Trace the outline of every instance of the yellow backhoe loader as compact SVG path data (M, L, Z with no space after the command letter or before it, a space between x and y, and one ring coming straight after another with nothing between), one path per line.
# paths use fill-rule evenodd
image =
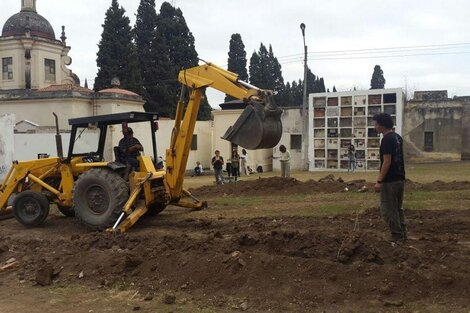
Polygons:
M166 152L166 170L157 169L156 132L158 115L154 113L131 112L70 119L69 123L71 127L71 134L67 157L63 156L61 139L56 115L56 143L58 156L28 161L15 161L0 187L0 216L7 216L12 213L17 220L26 226L37 226L43 223L48 215L50 203L56 203L60 211L67 216L75 216L85 225L91 229L125 232L145 214L158 214L168 205L194 209L203 209L208 204L193 197L190 192L183 188L183 181L195 125L204 89L210 87L244 101L248 104L234 125L229 128L223 138L235 144L248 149L273 148L279 141L282 133L281 116L282 111L274 104L272 91L260 89L238 79L238 75L208 63L196 67L180 71L178 78L182 86L181 95L177 107L175 121L170 140L170 145ZM150 123L152 139L153 156L138 156L139 165L134 168L124 162L105 161L103 156L107 132L110 125L121 125L124 131L129 123ZM76 141L86 129L93 129L98 136L96 151L84 153L77 152ZM119 148L115 148L115 153L119 153ZM189 93L189 101L185 101Z

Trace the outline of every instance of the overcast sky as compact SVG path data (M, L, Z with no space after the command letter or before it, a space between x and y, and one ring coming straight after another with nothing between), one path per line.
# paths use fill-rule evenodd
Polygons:
M327 87L331 89L335 85L338 91L369 88L374 65L380 64L384 72L387 88L402 87L410 92L418 90L447 89L450 95L470 95L470 20L468 16L470 1L462 0L354 0L335 0L325 1L313 0L283 1L173 0L172 4L181 8L196 41L196 48L200 58L226 67L229 41L231 34L240 33L245 44L248 60L254 50L258 50L260 42L272 45L275 54L281 62L284 79L289 82L303 77L303 67L302 63L303 43L299 23L306 23L306 39L309 52L348 50L347 55L322 54L323 60L318 60L319 54L310 54L309 66L314 73L324 77ZM74 59L70 68L84 81L86 77L91 83L97 73L96 62L97 45L100 39L105 13L112 0L37 0L38 13L47 18L54 28L56 37L60 37L61 25L66 25L67 44L73 47L69 55ZM434 50L403 49L398 52L382 51L373 58L370 52L350 52L359 49L440 45L469 43L461 46L436 46ZM20 10L21 0L1 0L0 22L4 23L9 17ZM139 0L118 0L125 9L133 27ZM216 108L225 95L215 91L208 91L210 104ZM157 1L157 11L163 1ZM377 55L388 56L377 59Z

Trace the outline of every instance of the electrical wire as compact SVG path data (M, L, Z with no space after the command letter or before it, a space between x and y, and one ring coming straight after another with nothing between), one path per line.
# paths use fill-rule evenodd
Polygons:
M447 49L464 48L470 46L470 42L466 42L462 43L443 44L427 45L405 46L377 48L352 49L350 50L338 50L316 51L312 51L308 53L308 55L339 54L352 54L375 53L398 52L402 51L419 50L428 50ZM286 55L277 57L279 61L279 59L283 59L304 56L304 53L298 53L296 54Z
M457 52L453 52L431 53L422 53L410 54L388 55L366 56L339 57L327 57L309 58L308 61L331 60L339 60L362 59L367 59L386 58L409 57L416 56L420 56L443 55L448 55L469 54L470 51L459 51ZM285 61L283 62L279 62L281 65L299 62L303 62L305 60L302 58L297 58L299 59Z

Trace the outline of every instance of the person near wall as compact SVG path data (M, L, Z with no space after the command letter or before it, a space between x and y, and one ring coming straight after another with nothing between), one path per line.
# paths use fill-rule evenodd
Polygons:
M388 113L381 113L374 116L375 128L377 132L383 134L383 136L380 147L380 159L381 163L380 170L374 190L380 194L380 206L382 215L389 228L391 235L392 245L407 240L407 230L403 205L404 190L405 182L405 172L403 146L403 138L393 131L393 119Z
M225 168L226 173L227 171L227 176L230 178L232 174L232 169L231 158L228 158L226 162L225 163L226 167Z
M193 175L191 176L202 176L203 174L203 169L201 164L198 160L196 163L196 165L193 171Z
M214 169L214 173L217 185L218 184L223 184L223 177L222 172L223 170L224 160L222 156L220 156L220 151L218 150L215 151L215 155L212 159L212 165Z
M245 175L245 176L249 174L248 169L248 164L247 166L248 159L248 155L246 150L244 149L242 149L242 152L240 156L240 169L241 175Z
M237 181L239 176L240 176L240 157L237 151L235 149L232 154L231 164L232 176L233 176L235 181Z
M351 145L348 148L348 172L350 171L354 171L356 168L356 152L355 147L353 144L349 144Z
M283 144L279 148L280 154L281 172L281 176L284 177L290 177L290 153Z

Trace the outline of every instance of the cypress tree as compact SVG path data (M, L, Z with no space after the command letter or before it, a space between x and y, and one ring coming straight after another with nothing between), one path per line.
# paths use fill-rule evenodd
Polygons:
M318 84L318 89L319 91L317 92L325 92L326 90L324 81L323 77L319 79Z
M383 72L379 64L374 67L374 70L371 81L371 88L369 89L383 89L385 86L386 81L383 75Z
M284 88L284 79L283 79L281 66L277 59L274 55L273 50L271 45L269 46L268 59L268 68L270 75L270 82L271 89L275 90L276 91L282 91Z
M250 83L260 88L268 89L268 83L266 73L266 61L267 51L264 45L261 43L260 51L258 52L254 51L250 59L249 71L249 75ZM261 54L263 50L266 51L266 57Z
M247 64L246 54L245 47L240 34L236 33L237 34L232 34L229 45L228 60L228 70L235 73L239 74L239 79L244 81L248 81ZM225 102L236 99L228 95L225 96Z
M102 37L99 43L99 50L97 54L97 63L98 71L94 86L96 91L109 87L111 80L115 77L119 78L121 83L121 88L127 89L141 94L142 81L138 64L136 50L133 43L130 22L129 18L125 14L124 8L120 7L117 0L112 0L112 4L107 11L103 27Z
M169 59L172 65L172 77L177 78L179 70L196 66L198 65L198 55L195 48L194 38L187 25L181 9L173 7L169 2L163 2L156 20L157 33L162 39L168 49L169 55ZM168 83L167 87L173 99L170 111L173 116L179 97L180 85L176 82L174 83ZM211 108L205 96L202 101L198 116L198 120L206 120L211 118L210 114Z
M283 94L285 88L282 73L281 66L273 52L272 46L270 45L268 50L262 42L258 52L255 51L250 59L249 73L250 75L250 83L260 88L273 90L278 92L278 96L276 98L278 105L288 105L284 103L287 99L285 94Z
M155 7L155 0L141 0L137 13L135 31L135 40L137 48L139 64L143 81L143 96L146 101L145 108L148 111L158 112L163 116L170 116L174 100L168 87L171 84L176 85L177 79L174 75L175 71L169 59L169 51L162 38L156 30L157 19L157 15Z

